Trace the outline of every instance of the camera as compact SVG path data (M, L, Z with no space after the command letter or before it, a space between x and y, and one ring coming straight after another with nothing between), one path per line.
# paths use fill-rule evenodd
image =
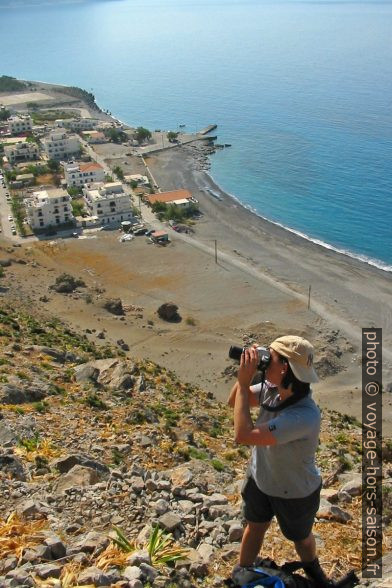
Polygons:
M271 355L269 351L266 347L260 347L262 346L256 348L259 358L259 363L257 369L261 371L265 371L269 364L271 359ZM246 347L242 347L234 345L232 345L229 350L229 357L235 360L240 361L241 356Z

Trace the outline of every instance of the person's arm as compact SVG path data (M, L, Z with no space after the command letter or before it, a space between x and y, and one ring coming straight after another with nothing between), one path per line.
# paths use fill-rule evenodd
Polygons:
M260 402L260 390L255 391L250 387L248 390L248 395L249 403L250 407L258 407ZM234 408L235 402L236 397L239 386L238 380L236 381L230 392L228 400L228 405L232 408Z
M245 350L241 357L240 368L238 374L237 390L235 395L234 414L234 424L235 440L237 443L249 445L276 445L276 440L269 428L267 423L255 428L250 414L249 391L249 387L259 362L259 358L256 350L252 348Z

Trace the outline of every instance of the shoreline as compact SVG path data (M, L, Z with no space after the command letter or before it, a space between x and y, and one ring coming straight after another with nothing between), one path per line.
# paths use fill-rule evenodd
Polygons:
M225 190L215 179L211 173L206 171L206 175L210 178L211 182L223 193L229 198L233 199L241 206L262 220L278 227L322 248L326 249L360 262L387 273L392 273L392 265L387 264L381 260L370 258L364 255L354 253L348 250L340 249L329 243L319 239L310 236L300 231L268 218L264 216L251 206L246 204L235 195Z

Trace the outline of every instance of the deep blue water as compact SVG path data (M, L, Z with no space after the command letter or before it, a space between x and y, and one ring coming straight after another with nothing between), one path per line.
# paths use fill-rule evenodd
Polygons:
M263 216L334 247L392 269L392 42L392 4L388 2L281 1L243 0L106 0L75 3L57 2L44 6L9 7L9 1L0 0L0 48L2 73L18 77L80 86L94 91L99 104L127 123L174 130L184 123L191 132L212 122L218 124L218 140L233 145L212 158L212 175L222 187Z

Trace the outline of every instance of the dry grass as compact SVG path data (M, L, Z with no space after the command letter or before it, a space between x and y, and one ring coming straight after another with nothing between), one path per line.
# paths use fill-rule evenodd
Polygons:
M0 521L0 559L4 559L10 556L15 556L20 561L25 550L40 544L43 539L42 530L48 528L48 524L46 520L32 521L27 521L14 512L10 515L6 521Z

